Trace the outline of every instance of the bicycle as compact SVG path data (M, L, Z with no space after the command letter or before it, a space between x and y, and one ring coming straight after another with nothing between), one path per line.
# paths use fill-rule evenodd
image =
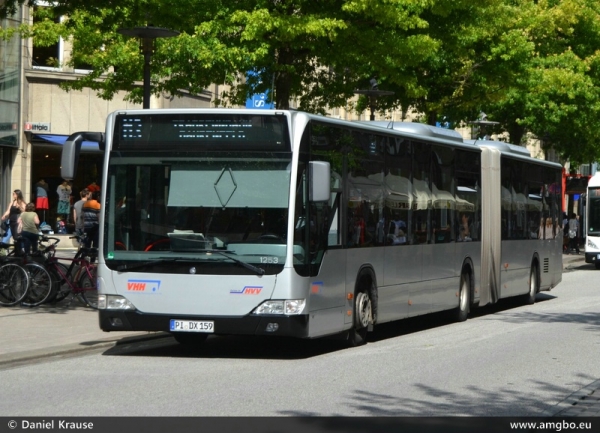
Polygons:
M14 244L4 244L5 259L10 261L14 264L21 266L28 274L28 285L25 295L21 297L19 301L11 301L13 305L20 302L22 306L28 306L30 307L39 305L45 302L52 293L53 285L53 280L50 274L42 264L36 262L34 256L28 256L25 252L21 242Z
M0 243L0 250L3 254L0 255L0 305L5 306L11 306L19 303L27 296L30 284L30 278L29 274L21 264L22 259L11 254L11 248L14 252L15 245L11 244Z
M84 246L84 236L77 235L70 238L79 240L80 246L74 258L60 258L56 257L56 246L61 239L44 236L40 239L39 251L42 257L44 257L44 267L53 275L54 283L54 294L47 300L50 302L57 302L61 301L71 294L72 299L76 297L86 305L94 309L98 309L98 294L96 285L97 277L97 267L94 262L98 251L94 248L88 248ZM69 261L72 263L68 267L59 261Z

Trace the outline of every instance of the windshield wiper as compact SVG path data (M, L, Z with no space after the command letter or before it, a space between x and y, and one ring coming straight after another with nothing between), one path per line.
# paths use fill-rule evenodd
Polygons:
M197 258L187 257L171 257L169 258L159 258L155 260L142 262L138 262L131 264L125 264L117 266L117 272L123 272L130 271L143 268L154 265L158 265L166 263L181 261L197 261ZM224 253L225 252L214 250L202 250L201 252L212 254L218 254L254 272L259 275L265 275L265 270L250 264Z
M259 275L263 275L265 274L265 270L259 267L255 266L243 261L224 253L224 252L216 250L208 250L205 252L210 253L215 253L227 258L244 267L258 274Z
M129 271L142 268L153 265L157 265L171 262L175 262L181 260L189 261L191 258L179 257L174 257L172 258L161 258L154 260L142 262L138 262L131 264L126 264L120 265L116 268L118 272L122 272Z

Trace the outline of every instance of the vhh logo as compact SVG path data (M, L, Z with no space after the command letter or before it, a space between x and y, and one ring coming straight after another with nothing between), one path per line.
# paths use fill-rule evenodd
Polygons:
M156 280L128 280L127 285L127 291L131 292L157 293L160 288L160 281Z

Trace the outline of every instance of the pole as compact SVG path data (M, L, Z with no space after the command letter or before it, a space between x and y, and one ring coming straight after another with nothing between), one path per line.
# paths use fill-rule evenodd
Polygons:
M143 86L143 109L150 109L151 85L151 58L153 54L154 46L154 40L157 38L165 38L177 36L180 32L163 28L148 26L145 27L123 28L116 31L123 35L131 37L136 37L140 39L140 47L144 57Z
M144 58L144 65L143 88L143 109L150 109L150 98L151 94L150 90L151 78L151 58L153 49L153 39L149 38L143 38L142 43L143 52Z

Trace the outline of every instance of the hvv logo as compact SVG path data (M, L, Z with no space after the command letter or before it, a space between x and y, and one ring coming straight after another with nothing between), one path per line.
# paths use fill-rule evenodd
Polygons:
M150 293L157 293L160 288L161 281L157 280L128 280L127 285L127 292Z
M230 290L230 294L252 295L259 295L262 290L262 286L245 286L243 289L239 290Z

